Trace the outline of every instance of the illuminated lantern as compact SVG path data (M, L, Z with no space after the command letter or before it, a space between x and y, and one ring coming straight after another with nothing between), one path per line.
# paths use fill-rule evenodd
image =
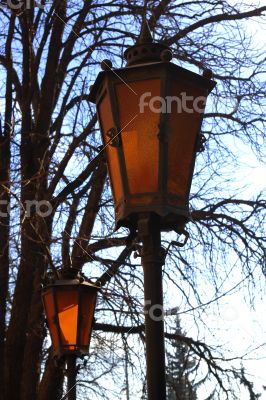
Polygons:
M49 282L43 289L42 297L45 312L50 333L55 357L59 357L66 354L84 355L88 353L90 341L98 288L98 287L77 277L70 279L65 279L64 278Z
M160 230L180 230L189 219L189 196L196 154L202 147L202 137L200 133L206 98L215 85L207 73L202 76L171 63L171 51L166 45L153 42L148 26L144 23L138 43L125 51L127 67L113 70L110 60L102 61L103 70L98 76L90 94L90 101L96 104L103 144L105 150L115 207L116 226L136 227L139 214L149 212L160 215Z

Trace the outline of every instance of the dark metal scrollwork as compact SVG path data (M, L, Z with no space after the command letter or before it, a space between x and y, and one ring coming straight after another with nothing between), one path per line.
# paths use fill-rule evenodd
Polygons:
M115 126L107 131L106 136L110 139L108 143L110 146L115 147L119 147L121 144L121 138L120 133L122 132L118 132L118 130Z

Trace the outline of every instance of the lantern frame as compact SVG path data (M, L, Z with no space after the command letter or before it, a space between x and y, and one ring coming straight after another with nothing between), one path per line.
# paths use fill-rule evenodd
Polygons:
M157 192L130 193L128 176L126 164L126 158L123 147L122 138L124 128L121 124L119 101L116 91L116 85L122 82L129 87L134 83L158 79L160 86L160 98L166 98L170 93L172 83L177 82L194 90L200 90L205 100L216 84L207 74L202 76L174 64L170 62L169 48L161 43L153 43L144 25L144 31L140 36L144 43L139 42L125 51L125 56L128 62L126 68L111 69L111 63L107 60L103 61L102 66L103 71L99 73L89 95L89 101L96 104L98 118L104 149L108 146L116 148L120 180L120 187L121 194L120 199L116 198L114 177L113 179L107 155L108 169L115 206L116 227L124 226L136 230L139 213L152 212L160 216L160 228L165 231L174 230L178 232L183 230L184 226L189 219L189 196L197 151L202 151L202 136L200 132L203 119L204 109L200 116L198 122L198 127L189 164L187 182L185 190L185 195L178 198L177 194L170 193L167 186L169 176L168 171L168 159L169 125L170 117L169 113L161 113L159 117L158 130L159 149L158 166L158 177ZM113 125L106 133L103 128L99 109L101 103L106 97L108 98ZM137 199L143 199L144 196L150 196L151 200L148 204L137 203ZM109 138L107 143L104 135Z
M99 286L91 283L79 277L67 279L62 278L62 279L53 280L53 279L43 286L42 291L42 301L45 312L47 325L50 333L54 357L59 358L65 355L71 355L82 356L88 354L90 344L94 314ZM59 313L57 296L61 291L61 295L64 291L64 296L67 296L67 291L74 291L77 295L77 324L74 328L76 332L76 339L75 343L64 344L63 340L63 332L60 327ZM85 293L91 292L92 300L90 305L91 309L92 318L87 317L89 324L87 334L88 341L86 345L82 344L82 336L84 333L84 326L82 326L83 321L82 312L82 303ZM51 294L52 304L51 310L46 303L46 296ZM55 342L59 343L57 346Z

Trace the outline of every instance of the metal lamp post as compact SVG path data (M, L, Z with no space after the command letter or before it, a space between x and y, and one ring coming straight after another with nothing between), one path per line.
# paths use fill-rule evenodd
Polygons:
M64 357L67 362L67 368L68 386L67 395L68 400L76 400L76 357L88 354L90 341L98 287L87 281L79 275L75 269L70 269L62 272L60 279L54 279L50 277L42 292L42 298L48 326L50 332L54 357L59 358Z
M96 104L98 117L107 161L109 174L115 206L116 227L122 226L138 231L138 236L143 245L141 255L144 274L146 355L147 361L147 383L149 400L162 400L166 399L164 336L163 312L162 267L164 263L164 256L161 246L161 231L182 231L189 218L188 202L196 154L203 146L203 137L200 133L206 98L215 85L208 72L201 76L171 63L172 53L166 45L153 42L148 26L145 21L137 44L127 49L125 53L127 64L125 68L113 69L110 61L106 60L102 62L102 68L90 92L90 101Z

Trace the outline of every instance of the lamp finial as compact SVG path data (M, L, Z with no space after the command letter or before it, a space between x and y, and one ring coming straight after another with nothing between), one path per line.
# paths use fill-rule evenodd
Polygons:
M147 20L144 18L141 29L140 35L138 39L137 44L142 44L153 43L153 40L151 31Z

